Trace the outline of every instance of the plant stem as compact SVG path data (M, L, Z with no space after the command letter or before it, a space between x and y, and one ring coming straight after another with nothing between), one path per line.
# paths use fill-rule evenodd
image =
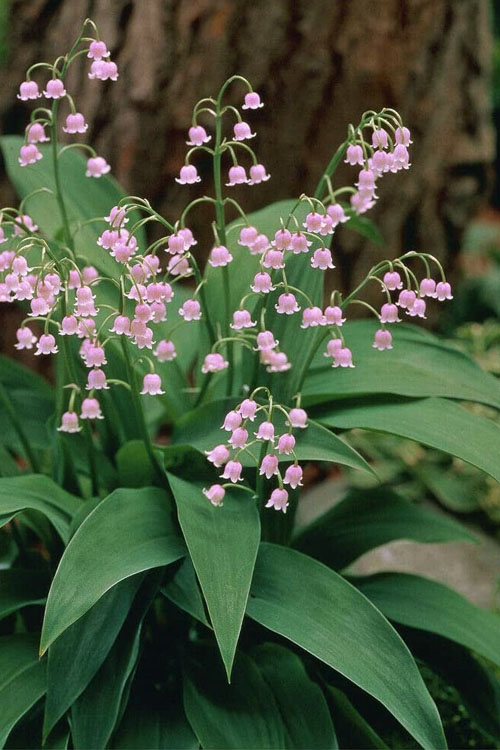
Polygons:
M3 405L18 436L19 440L30 463L32 468L36 473L40 473L40 466L36 455L22 426L15 409L3 384L0 381L0 401Z

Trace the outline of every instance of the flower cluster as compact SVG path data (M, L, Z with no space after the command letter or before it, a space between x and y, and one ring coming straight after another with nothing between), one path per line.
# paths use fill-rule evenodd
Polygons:
M288 485L292 490L302 485L303 470L298 461L295 451L296 441L293 429L307 429L307 414L304 409L297 407L290 409L274 404L270 392L265 388L260 387L256 389L235 408L226 414L221 429L231 434L227 440L206 452L208 460L217 468L223 468L220 478L228 480L228 484L216 484L202 490L214 506L221 506L227 488L242 481L243 463L239 460L242 454L248 454L257 466L259 475L268 480L278 479L278 487L271 491L266 506L285 513L289 504L289 494L283 485ZM273 411L285 416L287 430L280 435L276 433L276 427L273 421ZM267 395L267 403L259 404L255 397L264 390ZM283 476L279 468L279 461L290 461ZM262 456L258 460L250 448L260 446ZM258 426L255 430L255 423L257 419Z

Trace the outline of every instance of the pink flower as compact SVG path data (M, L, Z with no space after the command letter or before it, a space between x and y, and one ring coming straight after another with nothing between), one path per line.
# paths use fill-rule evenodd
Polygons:
M224 471L221 476L221 478L229 480L234 483L241 481L242 464L237 461L229 461L225 466Z
M193 165L188 164L181 167L179 177L174 179L180 184L193 184L201 181L201 179L198 175L196 167Z
M275 247L279 250L283 250L287 249L291 246L292 240L292 234L288 229L282 228L275 233L274 239L274 243Z
M281 454L289 455L294 452L295 444L295 437L291 434L285 433L281 435L278 441L278 452Z
M395 147L393 154L394 158L394 165L396 169L408 169L410 165L409 160L409 154L406 146L399 144Z
M100 366L107 364L103 347L96 345L91 345L87 348L86 355L86 360L85 364L89 367Z
M383 149L387 148L389 144L388 138L388 134L383 128L379 128L374 130L372 134L372 145L374 149L379 149L377 148Z
M144 376L143 381L143 388L141 392L142 395L148 394L149 395L160 395L165 393L161 387L161 379L159 375L155 373L149 373Z
M261 475L265 475L266 479L271 479L272 476L277 474L278 470L278 458L276 455L266 454L263 459L260 466L259 473Z
M257 402L252 399L245 399L240 405L237 410L239 412L243 419L249 419L250 421L254 421L257 408Z
M201 126L196 125L189 128L188 132L189 140L185 143L190 146L200 146L210 141L212 136L207 135L206 129Z
M255 227L251 226L246 226L241 229L239 236L239 240L238 244L245 247L250 247L256 240L258 235L258 231Z
M56 344L54 336L51 334L42 334L39 339L37 345L37 349L35 353L36 356L43 354L43 355L54 354L58 353L58 348Z
M57 429L62 432L71 433L75 433L80 432L81 428L78 421L78 415L74 412L68 411L62 414L61 421L61 425Z
M76 335L78 328L78 322L77 318L73 315L68 315L62 318L61 325L60 335Z
M242 421L242 417L236 410L232 410L225 415L224 421L221 429L232 432L241 425Z
M103 414L102 416L100 405L97 399L93 398L85 398L82 402L81 411L81 415L80 415L82 419L103 419Z
M426 304L425 300L420 297L417 297L412 307L407 310L408 314L413 317L417 316L425 319Z
M386 172L390 169L391 163L391 155L384 151L375 151L372 157L369 162L371 168L377 177L382 174Z
M202 492L210 501L213 506L219 507L223 505L223 499L225 495L225 489L219 484L213 484L209 489L203 488Z
M306 236L302 232L298 231L291 236L291 247L294 254L298 254L304 252L308 252L310 245L311 247L312 242L308 240Z
M383 281L387 290L392 291L402 289L403 284L399 273L395 271L391 272L389 271L384 274Z
M31 300L30 305L31 309L31 313L28 315L32 317L39 316L43 316L47 314L50 310L51 306L45 298L41 297L36 297Z
M244 104L242 105L242 109L257 109L262 107L265 105L261 101L258 93L253 91L245 94Z
M46 89L43 91L43 95L47 98L58 99L65 96L67 92L65 90L63 81L57 78L55 78L48 81L46 85Z
M409 289L404 289L400 292L397 305L403 309L411 309L415 303L416 297L416 293Z
M233 139L236 141L241 141L255 137L256 133L252 133L249 124L243 121L241 122L237 122L234 126L234 132Z
M50 141L50 138L46 136L45 130L43 124L39 122L34 122L27 127L26 132L28 143L46 142Z
M220 245L212 248L209 259L209 262L212 267L223 267L228 265L233 259L233 257L227 248L227 247Z
M87 162L87 168L85 174L88 177L100 178L101 176L110 172L111 168L104 158L97 156L98 157L89 158Z
M173 361L177 356L176 350L173 342L168 340L161 340L158 344L154 353L157 358L159 362Z
M354 367L352 360L352 353L350 349L346 347L340 347L335 350L334 357L333 367L352 368Z
M226 445L220 444L212 449L211 451L205 451L208 461L214 464L214 466L218 468L225 464L228 460L230 456L230 452Z
M126 216L126 212L125 208L120 207L117 205L111 208L109 215L104 217L105 221L106 221L113 227L117 228L126 223L130 220Z
M228 441L234 450L235 449L244 448L248 440L248 433L246 429L242 427L238 427L233 431L231 436Z
M333 234L334 227L333 226L333 221L329 215L325 215L327 216L323 216L320 232L321 236L325 236L329 234Z
M251 287L252 291L259 293L268 293L274 290L275 288L272 284L272 280L270 275L265 272L260 272L255 275L253 283Z
M272 248L267 251L263 261L263 266L267 268L271 268L275 270L281 269L285 267L284 260L284 255L281 250L273 249Z
M118 71L116 63L110 60L106 61L101 59L102 60L93 60L88 76L90 80L96 79L104 81L110 79L108 80L116 81L118 77Z
M331 218L333 223L333 227L336 227L340 223L344 223L348 221L349 217L345 213L344 208L340 204L336 203L331 205L327 207L327 213Z
M327 325L331 325L342 326L346 319L342 317L342 309L338 306L327 306L324 311L325 323Z
M331 252L328 248L319 248L314 252L311 264L312 268L318 268L322 270L332 269L335 267L333 264Z
M99 277L99 273L97 269L93 266L85 266L82 270L82 275L83 283L87 285L95 281Z
M363 150L361 146L356 144L350 144L347 149L345 162L353 166L358 165L362 166L364 162Z
M39 92L38 86L36 82L29 80L30 81L25 81L20 84L19 93L16 97L24 101L39 98L42 96Z
M83 114L77 112L68 114L66 118L66 125L62 130L68 134L83 133L88 129L88 124L86 124L85 119Z
M146 323L150 321L152 316L151 309L149 305L144 303L139 303L141 304L136 305L134 312L135 319L139 320Z
M380 351L387 349L392 349L392 336L390 331L384 329L380 329L375 332L374 341L372 346Z
M230 167L228 175L229 182L226 183L226 186L234 186L238 184L244 184L248 183L248 179L244 167L238 165Z
M265 507L272 507L276 510L285 513L288 506L288 493L285 489L281 489L277 488L272 493Z
M273 423L269 421L265 421L260 424L256 433L254 433L257 439L274 442L274 434L275 432Z
M318 307L312 307L310 308L305 308L303 311L303 318L301 328L315 327L317 326L324 325L324 318L322 310Z
M25 227L32 232L36 232L40 228L36 225L31 217L27 215L17 216L15 220L14 231L16 235L20 236L24 234L26 230L23 228Z
M88 390L94 390L108 389L107 381L106 376L103 370L99 369L91 369L88 375L88 380L86 388Z
M184 236L180 234L174 234L169 236L167 244L168 244L168 252L173 255L178 254L184 253L185 249L185 243Z
M306 411L301 408L294 408L289 411L287 426L288 425L294 428L298 428L303 429L307 428L307 421L308 417Z
M285 314L290 315L301 310L297 303L295 296L291 293L283 293L278 297L278 302L275 306L275 308L279 314Z
M383 323L390 323L401 322L398 316L398 310L396 305L392 303L386 303L381 307L380 321Z
M265 166L261 164L255 164L250 167L250 178L248 182L249 185L253 185L262 183L269 180L271 176L267 174Z
M26 349L32 349L37 340L36 336L33 333L29 327L25 326L20 328L16 331L17 344L16 342L15 348L19 350Z
M299 486L303 486L302 481L303 473L302 469L297 463L288 467L285 474L283 481L284 484L289 484L293 490Z
M410 139L410 130L404 126L402 127L398 127L395 132L395 137L396 143L408 147L412 142Z
M201 368L202 373L206 374L210 372L217 372L221 371L225 369L229 366L229 362L224 359L220 353L208 353L205 358Z
M307 214L305 221L303 225L308 231L313 232L320 232L322 225L324 217L323 215L317 212L311 212Z
M130 320L127 316L123 315L118 315L114 320L112 328L111 327L110 332L120 335L130 335L130 330L131 324Z
M153 340L153 334L152 330L146 327L143 333L137 333L134 338L134 342L139 349L147 348L152 350Z
M420 297L426 297L436 298L436 282L431 278L423 278L420 283Z
M200 320L201 316L201 309L200 304L197 300L191 299L187 299L184 303L178 312L187 322Z
M276 372L283 372L287 371L292 367L288 360L287 355L283 352L276 352L270 351L269 354L268 366L266 368L267 372L271 373Z
M255 255L262 253L267 250L270 246L269 239L265 234L261 233L257 237L253 244L249 247L251 254Z
M192 231L189 228L185 227L178 230L178 234L184 238L185 248L187 251L190 247L194 246L198 243L194 238Z
M256 340L257 346L255 350L257 351L272 350L277 346L279 342L274 339L274 334L270 331L263 331L258 334Z
M351 196L350 201L352 207L357 214L362 214L372 208L375 204L374 200L370 196L362 195L359 191Z
M187 259L175 256L170 259L167 268L168 270L173 276L188 275L192 270Z
M236 310L233 314L233 322L230 327L236 330L253 327L257 325L256 322L251 320L251 316L249 311L245 310Z
M31 164L35 164L38 160L42 159L42 155L36 145L32 143L22 146L20 150L20 154L18 160L20 166L26 166Z
M438 282L436 285L436 298L440 301L448 300L453 299L451 292L451 285L447 282Z
M162 302L153 302L150 309L151 309L152 321L154 323L158 323L166 321L167 317L166 308L165 304Z
M32 270L31 268L28 268L27 261L25 257L20 255L12 259L12 271L17 274L21 276L26 276L28 272Z
M102 41L98 40L94 40L90 43L87 57L91 59L98 60L104 57L108 57L109 53L107 49L106 44Z

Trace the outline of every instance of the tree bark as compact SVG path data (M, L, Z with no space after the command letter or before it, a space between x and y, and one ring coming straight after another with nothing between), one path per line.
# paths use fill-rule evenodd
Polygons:
M12 0L9 27L10 53L0 94L0 114L4 132L22 132L28 113L14 95L27 67L38 60L49 60L66 51L86 15L94 18L120 69L118 83L104 83L89 80L83 65L72 70L68 86L89 123L88 139L108 161L127 191L147 197L167 216L176 219L187 200L206 191L206 180L194 188L179 187L174 180L183 162L192 106L200 97L214 94L225 79L236 72L248 77L267 105L250 118L259 136L254 142L259 157L272 175L272 180L256 188L236 188L234 194L250 210L276 199L312 192L335 147L345 137L348 122L356 123L364 109L397 108L413 133L412 169L381 179L380 198L370 216L379 226L386 241L383 249L343 228L334 239L340 286L349 286L361 277L372 262L413 248L433 252L448 264L457 251L464 225L488 191L494 141L489 100L491 37L488 0L201 0ZM208 247L211 233L207 214L198 213L190 224ZM351 183L356 175L354 169L341 165L335 184ZM236 85L230 92L231 103L239 105L244 91ZM203 178L209 176L209 162L204 157L196 162ZM0 192L7 194L4 180Z

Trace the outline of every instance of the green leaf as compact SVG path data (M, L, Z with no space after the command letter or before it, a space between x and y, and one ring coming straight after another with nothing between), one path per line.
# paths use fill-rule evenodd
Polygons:
M63 490L49 478L43 475L32 474L34 475L21 475L14 477L5 477L0 479L0 523L6 523L18 514L26 510L35 510L41 512L52 524L63 541L67 541L69 534L69 525L73 515L81 505L81 500Z
M231 685L227 683L216 653L210 648L198 648L196 663L191 661L184 665L184 705L187 717L203 748L207 750L216 749L225 750L275 748L285 748L284 728L274 696L251 657L239 652L235 660Z
M107 747L119 715L120 707L127 684L133 673L139 654L142 625L158 589L161 572L154 571L144 582L135 600L131 611L123 628L101 667L85 690L72 706L72 735L74 747L78 749Z
M226 442L228 433L221 429L225 414L239 402L233 398L206 404L186 414L177 421L172 436L172 443L188 444L200 451L209 450L218 444ZM307 429L295 430L296 444L295 451L299 460L329 461L372 472L371 468L361 456L344 441L311 419ZM274 411L273 418L277 435L288 430L285 424L285 416L280 412ZM264 416L258 415L254 422L249 424L248 430L250 435L257 429ZM244 466L255 465L250 456L243 452L239 459ZM279 455L280 461L289 461L289 456Z
M161 592L171 601L207 627L212 627L205 613L204 602L196 576L192 561L188 556L181 563L178 569L172 575L170 580L166 581L161 588Z
M38 604L43 604L45 601L50 582L47 573L43 570L26 570L15 568L0 571L0 618L4 617L26 606Z
M260 538L260 522L255 500L245 491L227 490L223 507L214 507L202 493L200 485L169 474L168 478L176 502L180 524L206 603L224 664L229 678L247 601Z
M419 576L401 573L382 573L362 579L353 579L361 592L390 619L398 623L438 634L469 648L500 666L500 616L483 610L475 606L455 591L444 584Z
M332 686L327 686L328 696L333 708L332 712L338 737L342 747L376 748L378 750L382 750L387 747L383 741L353 705L344 692L337 688Z
M154 475L154 471L143 440L132 440L123 445L118 451L115 458L121 487L139 488L153 484Z
M49 649L48 664L48 689L44 720L44 737L46 738L61 717L86 688L105 660L127 616L138 589L143 579L142 574L126 579L111 589L90 609L77 621L67 629Z
M500 449L500 427L491 420L476 415L447 399L429 398L416 400L393 399L385 401L378 401L357 399L352 402L342 402L321 410L321 422L328 427L344 429L359 428L398 435L453 455L473 465L500 482L500 464L497 459Z
M409 539L421 542L432 543L456 541L477 541L475 537L462 525L446 517L421 507L405 499L389 488L378 487L371 490L353 490L341 501L298 534L294 544L299 550L314 557L332 568L339 569L343 568L369 550L396 539Z
M414 326L401 324L393 328L394 348L380 353L372 347L373 336L379 324L364 320L345 324L343 330L347 344L353 352L354 369L331 368L331 361L323 358L324 346L318 353L302 390L305 405L376 393L414 397L438 396L462 400L475 401L500 408L500 383L497 378L483 371L470 357L453 346Z
M282 717L285 729L285 746L290 749L299 748L321 749L328 748L338 748L334 728L326 700L320 687L310 679L300 658L289 649L274 643L266 643L253 648L251 655L266 682L272 691Z
M77 530L66 549L55 575L48 598L41 638L41 654L67 628L92 607L104 593L121 581L137 573L169 564L184 555L185 549L173 522L171 508L166 494L157 488L144 488L139 490L123 489L115 491L99 504Z
M343 228L355 231L357 233L365 237L376 244L380 245L384 245L384 239L380 231L374 222L366 218L350 212L350 216L349 221L345 227Z
M0 637L0 748L3 748L10 732L17 723L44 694L46 690L46 661L39 661L37 650L37 639L35 635L29 634L20 634Z
M427 691L410 653L396 632L374 606L343 578L317 561L291 549L264 543L260 548L256 564L247 614L265 627L289 639L327 664L381 702L422 746L433 748L445 747L446 743L436 707Z

